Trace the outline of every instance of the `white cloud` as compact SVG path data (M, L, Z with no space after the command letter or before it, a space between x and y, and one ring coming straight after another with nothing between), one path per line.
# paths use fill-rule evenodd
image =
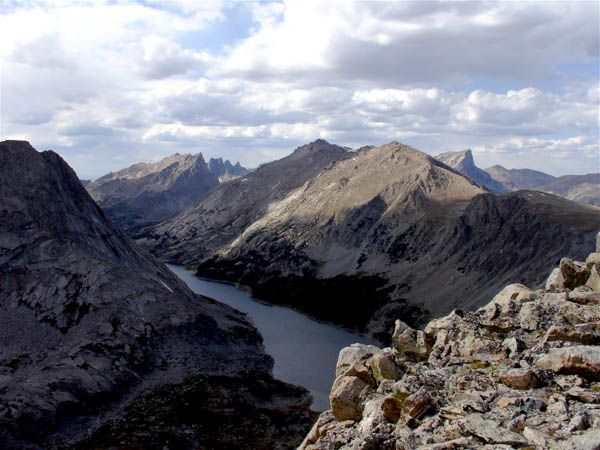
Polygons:
M208 156L222 155L252 166L320 137L345 145L379 144L397 139L432 153L472 146L481 158L510 165L511 157L536 166L532 168L567 172L582 171L597 161L600 91L598 80L598 3L580 3L283 1L236 4L236 8L246 8L248 35L231 40L219 35L221 25L229 23L232 4L219 1L169 0L49 0L0 4L0 62L2 66L2 127L5 137L26 137L36 146L57 148L87 178L142 159L154 159L176 151L202 151Z

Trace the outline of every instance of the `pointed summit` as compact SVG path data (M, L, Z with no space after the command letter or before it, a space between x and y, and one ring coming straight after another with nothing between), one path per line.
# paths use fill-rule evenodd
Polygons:
M472 180L479 185L494 193L500 194L509 192L509 189L501 183L495 180L486 172L475 165L471 149L466 149L466 150L454 152L447 152L438 154L435 158L450 167Z

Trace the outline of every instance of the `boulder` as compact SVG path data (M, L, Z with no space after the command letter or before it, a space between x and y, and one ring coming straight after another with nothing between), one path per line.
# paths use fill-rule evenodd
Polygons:
M600 291L600 278L599 265L593 265L590 269L590 274L585 284L587 286L593 290L594 291Z
M372 356L381 350L375 346L356 343L342 349L339 354L336 366L336 377L342 376L345 372L347 370L356 363L365 364Z
M421 387L418 391L412 394L405 399L402 405L401 414L402 419L407 423L418 419L433 407L433 401L425 387Z
M544 355L536 361L535 365L540 368L551 370L558 373L567 374L576 374L592 380L600 380L600 347L596 346L583 346L578 346L550 349L548 353Z
M499 376L500 381L507 386L516 389L531 389L536 387L539 383L539 381L535 373L530 369L514 369L506 371Z
M573 342L587 345L600 343L600 335L592 329L587 329L584 327L571 327L555 325L552 325L545 334L543 340L544 343L555 341Z
M571 436L566 440L560 443L560 445L556 448L559 450L600 450L600 428L593 428L582 434L576 435Z
M576 262L569 258L566 257L561 259L560 264L560 269L562 276L564 279L564 286L569 289L573 289L578 286L585 285L590 275L590 270L585 263Z
M573 387L566 392L566 397L569 399L576 400L585 403L596 404L600 404L600 393L592 391L593 390L577 387Z
M349 420L359 420L361 416L362 410L361 401L370 389L370 386L363 381L356 377L350 376L343 376L336 379L333 385L329 398L332 412L336 420L340 421Z
M494 421L483 418L481 414L471 414L466 417L464 422L465 428L468 432L489 444L503 444L517 446L524 446L528 444L528 441L521 435L500 426Z
M487 305L479 309L487 320L493 320L502 315L511 315L519 308L521 303L532 301L536 298L536 293L522 284L515 283L507 286L500 291Z
M385 379L396 380L400 377L400 372L392 352L385 350L374 355L371 362L371 367L375 378L378 383Z
M552 290L564 288L564 278L562 275L560 268L554 268L547 279L545 283L545 290Z
M587 258L586 259L586 263L591 264L600 264L600 253L596 252L589 254Z
M422 331L413 329L400 320L396 320L394 332L392 338L393 345L398 352L400 357L412 360L423 360L427 358L431 350L431 342L427 335Z

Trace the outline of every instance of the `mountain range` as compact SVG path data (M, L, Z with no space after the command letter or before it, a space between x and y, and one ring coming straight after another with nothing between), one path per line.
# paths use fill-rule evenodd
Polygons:
M572 200L600 207L600 173L591 173L584 175L568 175L557 177L541 172L529 169L507 169L499 165L496 165L486 169L480 169L475 164L471 150L466 150L458 152L447 152L436 156L437 159L443 162L492 192L503 193L513 190L534 190L554 194Z
M163 259L193 266L201 276L240 283L250 287L257 297L303 310L316 317L365 332L383 341L389 339L390 319L399 317L413 324L423 323L429 316L438 316L456 308L475 308L509 280L535 285L541 283L549 266L564 254L580 257L600 226L600 209L536 191L520 191L497 195L465 176L456 169L413 148L394 142L377 148L366 147L354 152L319 140L296 149L290 156L267 164L237 180L213 188L202 199L176 217L143 231L137 241Z
M72 169L53 151L38 152L25 141L0 142L0 352L0 448L147 448L295 448L311 425L310 397L305 389L277 381L272 376L273 359L264 352L261 336L245 316L232 308L195 294L161 263L141 249L112 224L82 186ZM145 176L147 166L138 166L132 180ZM194 158L178 157L188 168L196 165Z
M122 170L108 174L91 182L83 183L92 197L104 210L112 221L127 232L134 233L142 227L164 221L175 216L188 206L192 205L208 191L222 182L231 180L249 171L238 164L233 165L230 161L221 158L211 159L206 163L201 153L195 155L185 154L176 154L155 163L139 163Z

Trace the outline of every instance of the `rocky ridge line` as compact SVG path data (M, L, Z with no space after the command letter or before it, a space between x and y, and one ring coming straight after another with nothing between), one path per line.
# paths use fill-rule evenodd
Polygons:
M596 250L583 263L563 258L547 279L544 289L532 290L521 284L508 285L483 308L467 313L456 310L447 316L430 322L423 331L410 328L400 320L396 322L392 348L381 348L356 344L341 350L336 369L336 378L330 394L331 409L320 416L300 448L305 450L330 449L473 449L600 449L600 233L597 234Z

